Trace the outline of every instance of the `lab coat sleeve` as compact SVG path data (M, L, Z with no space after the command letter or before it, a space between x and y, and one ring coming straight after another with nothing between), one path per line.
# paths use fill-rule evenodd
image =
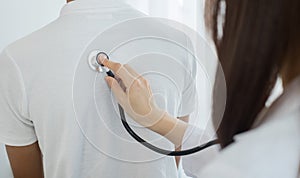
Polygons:
M213 160L219 153L220 148L219 145L215 145L206 149L191 155L183 156L182 159L182 163L185 174L191 177L197 178L203 168ZM182 150L184 150L192 148L208 142L209 141L213 139L214 138L208 135L203 130L195 126L189 125L185 133L183 140Z
M13 59L6 50L0 55L0 142L7 145L16 146L24 146L29 145L33 143L37 140L33 124L29 119L29 115L27 98L25 90L25 86L23 80L21 72L17 65Z

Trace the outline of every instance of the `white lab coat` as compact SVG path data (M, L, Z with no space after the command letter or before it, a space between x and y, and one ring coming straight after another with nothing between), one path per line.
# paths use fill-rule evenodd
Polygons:
M206 178L294 178L299 177L300 161L300 77L293 81L285 90L283 94L268 110L264 116L265 121L260 126L245 133L235 136L235 142L219 153L219 155L203 168L203 163L208 161L209 156L203 157L206 153L205 151L202 153L200 152L190 156L183 157L183 168L188 175L197 178L203 177ZM193 135L187 139L183 146L188 145L194 145L198 142L197 138L199 137L201 132L189 126L187 133L192 131ZM208 155L213 155L214 151L208 149Z

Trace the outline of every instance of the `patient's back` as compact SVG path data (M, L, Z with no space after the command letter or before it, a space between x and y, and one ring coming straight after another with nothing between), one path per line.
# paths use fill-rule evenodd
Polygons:
M0 102L1 124L0 134L7 138L2 140L5 144L22 146L30 144L38 140L43 154L45 177L131 177L142 178L177 177L175 160L171 157L164 157L149 150L133 140L124 130L119 119L115 101L109 89L103 79L104 75L96 73L89 68L87 61L87 55L99 45L99 49L103 43L96 38L108 27L125 20L144 16L143 14L118 1L104 0L100 1L88 0L78 0L67 5L62 9L61 16L55 21L38 31L14 43L6 48L0 57L0 83L2 95L9 102ZM159 105L176 117L187 115L193 110L186 106L194 103L191 98L194 93L192 81L186 80L188 75L192 75L195 71L191 63L183 60L187 55L185 51L163 40L160 41L152 38L146 38L127 45L122 45L116 50L111 52L112 60L129 64L140 73L145 73L145 77L150 81L153 90L157 95ZM174 149L168 141L145 129L141 128L129 118L135 130L143 136L159 145L169 149ZM169 36L178 36L179 41L187 40L185 35L167 26L168 32L163 32L163 25L159 29L160 21L146 27L151 31ZM120 32L110 37L112 41L119 39ZM147 55L147 48L156 52ZM171 56L162 57L164 51ZM175 61L172 56L180 56ZM186 68L191 71L186 73Z

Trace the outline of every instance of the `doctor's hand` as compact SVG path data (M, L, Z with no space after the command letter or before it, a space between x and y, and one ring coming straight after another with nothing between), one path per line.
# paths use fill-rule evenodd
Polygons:
M160 109L156 104L148 81L136 72L127 64L123 65L104 59L103 58L102 64L110 69L114 72L116 79L108 76L105 78L114 95L119 103L123 108L126 112L128 114L138 123L145 127L152 128L162 119L166 112Z
M105 78L114 95L124 110L138 123L167 138L177 146L181 145L184 134L188 124L171 116L165 111L161 110L156 104L148 81L131 68L130 66L126 64L124 65L110 61L106 59L101 60L102 64L110 69L114 72L116 78L108 77Z

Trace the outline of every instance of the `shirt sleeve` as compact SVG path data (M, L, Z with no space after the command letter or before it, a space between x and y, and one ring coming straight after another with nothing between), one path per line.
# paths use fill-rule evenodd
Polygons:
M184 156L182 158L182 163L185 174L191 177L198 177L198 176L205 166L212 162L219 153L220 148L219 145L214 145L203 150L190 155ZM202 144L204 144L213 139L213 138L208 135L201 129L195 126L189 125L187 129L183 138L183 141L182 150L185 150L193 148Z
M0 55L0 142L12 146L24 146L29 145L37 141L37 140L33 124L29 117L27 98L24 84L22 75L17 65L14 61L12 57L11 58L6 49Z
M186 116L190 114L194 111L196 103L197 96L196 87L195 81L191 81L191 82L185 90L186 91L183 91L179 109L178 117L181 117Z
M196 84L197 68L197 62L193 55L189 53L187 53L186 58L184 61L185 71L184 76L185 74L184 88L182 92L181 100L179 110L177 117L181 117L189 115L194 111L198 97L197 94ZM193 46L191 41L190 41L188 37L187 38L187 48L189 51L193 51Z

